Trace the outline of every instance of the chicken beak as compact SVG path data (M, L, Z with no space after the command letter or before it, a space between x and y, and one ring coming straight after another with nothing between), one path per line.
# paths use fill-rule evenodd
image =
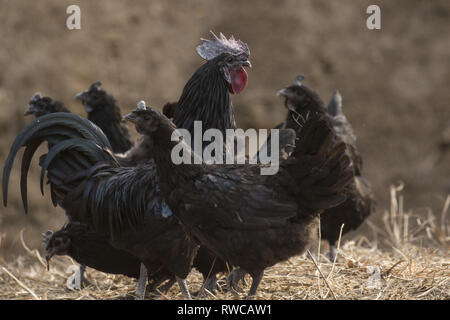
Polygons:
M278 91L277 91L276 95L278 96L280 95L287 96L288 94L288 90L287 92L286 88L284 88Z
M83 91L78 93L75 95L76 100L77 99L82 100L84 97L84 93L85 95L86 91Z
M135 117L134 113L131 113L127 114L124 116L123 117L124 120L129 121L133 123L135 123L136 119L136 115Z
M35 110L33 105L30 104L27 109L24 113L24 115L27 115L34 114Z
M246 67L252 68L251 62L247 59L246 61L245 59L244 63L243 61L241 65L244 66L248 66Z

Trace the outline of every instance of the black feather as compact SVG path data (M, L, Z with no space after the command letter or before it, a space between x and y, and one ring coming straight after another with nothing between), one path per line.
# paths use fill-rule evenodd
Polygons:
M346 194L346 200L339 205L324 211L321 216L321 237L327 240L333 246L339 237L341 225L344 224L343 234L355 229L359 227L363 222L375 209L375 200L369 183L366 179L362 177L362 158L356 146L356 137L350 124L342 111L342 98L338 90L334 93L326 109L316 92L302 83L295 83L281 91L285 98L285 105L289 109L285 123L281 127L295 129L298 136L304 135L302 127L297 121L313 116L320 116L325 117L334 131L336 139L342 143L348 156L348 160L352 169L352 183L347 187ZM323 184L329 182L328 180L323 180ZM333 173L336 175L337 171Z
M335 140L334 133L327 120L320 117L313 117L305 123L292 155L281 164L279 172L271 176L264 176L260 174L261 165L192 165L186 164L174 165L170 159L171 151L177 142L169 140L176 126L160 113L149 109L135 114L142 121L141 130L150 136L154 142L154 157L158 172L161 191L174 213L180 220L189 234L222 260L242 268L252 276L255 282L251 292L255 291L261 275L264 269L303 252L309 243L310 238L313 234L315 222L321 210L340 204L346 199L345 189L351 182L352 175L343 143ZM151 119L152 127L145 126L147 119Z

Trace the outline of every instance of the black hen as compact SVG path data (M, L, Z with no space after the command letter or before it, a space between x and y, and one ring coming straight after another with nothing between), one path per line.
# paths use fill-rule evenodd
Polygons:
M352 177L349 167L349 160L345 153L345 144L335 142L333 131L323 119L313 118L303 126L303 133L290 157L282 163L277 174L269 176L260 174L261 165L199 165L183 164L175 165L171 160L171 150L179 143L170 139L176 127L172 122L158 112L148 108L139 109L124 117L134 122L138 130L149 135L154 142L154 158L156 163L161 191L174 213L180 220L189 234L223 260L228 261L251 275L253 279L249 295L254 297L265 268L303 252L308 244L320 211L338 205L346 199L344 192Z
M88 119L101 128L109 140L119 162L123 166L135 166L150 161L153 155L152 153L151 142L148 138L142 137L139 142L134 145L131 143L130 136L127 126L123 123L120 110L114 97L101 87L101 81L92 83L89 89L77 94L76 98L82 101L82 103L88 115ZM164 107L164 113L169 117L173 117L173 113L177 104L175 103L167 103Z
M99 233L89 229L86 225L75 222L71 222L59 230L53 233L47 233L44 235L46 244L46 258L48 262L53 255L67 255L78 261L82 261L83 264L106 273L121 274L135 278L139 278L140 266L140 261L134 256L124 251L116 249L110 245L107 237L99 235Z
M222 273L229 272L229 265L224 261L218 257L208 249L204 246L200 246L193 262L193 267L199 271L202 275L204 280L204 288L213 293L217 290L217 274ZM177 103L167 103L163 109L163 114L168 118L173 119L177 105ZM237 284L243 278L244 274L236 275L236 279L229 285L233 289L238 289ZM147 134L142 137L144 141L151 141L151 139ZM202 294L204 292L199 292ZM270 151L270 145L269 148Z
M100 127L108 138L111 144L113 153L122 153L128 151L133 146L128 129L123 123L121 113L116 101L113 96L101 88L101 82L97 81L92 84L89 89L77 94L76 98L81 100L84 107L88 115L88 119Z
M155 165L152 161L136 167L119 167L119 161L111 151L110 143L101 130L89 121L70 114L57 113L44 116L28 125L18 136L13 144L4 168L3 179L3 198L6 206L8 180L15 155L22 146L26 147L23 160L23 169L27 168L36 149L43 141L48 141L49 152L41 158L42 173L41 180L42 190L45 170L50 184L53 203L62 206L73 220L87 225L96 231L104 233L115 248L124 250L139 258L148 270L149 276L164 279L165 275L178 277L180 286L185 296L189 295L184 279L190 270L197 247L186 235L184 230L165 203L160 194ZM234 120L229 92L239 93L246 85L246 74L242 67L248 64L248 49L242 42L231 39L219 39L214 36L211 42L205 42L198 50L200 55L208 61L196 71L186 85L180 98L174 120L183 124L188 128L193 128L190 121L199 120L203 121L203 130L217 128L223 131L234 124ZM23 198L26 193L26 188L22 188ZM212 118L217 115L221 115L223 119ZM218 49L211 55L211 48ZM220 46L209 46L218 42ZM28 170L22 170L24 177ZM197 118L190 116L194 113Z
M42 97L40 93L37 93L30 99L28 107L24 114L25 115L29 115L34 114L36 118L42 116L46 114L58 112L65 112L70 113L70 110L61 102L53 99L49 97Z
M129 150L123 154L116 154L117 158L121 166L131 167L151 161L153 157L152 142L148 136L142 136L136 144ZM167 103L163 109L163 113L168 117L173 118L173 113L176 107L177 103Z
M346 117L342 112L342 96L336 91L331 99L327 109L315 91L303 84L303 76L298 76L293 84L277 92L285 97L285 105L288 110L288 114L285 123L280 127L298 129L298 122L316 115L323 115L332 126L339 140L345 143L346 151L350 158L354 176L353 183L348 186L347 195L347 200L338 206L327 210L321 215L320 223L321 225L321 238L327 240L330 245L330 258L333 262L335 258L335 244L339 237L341 227L343 223L344 225L342 232L344 234L359 227L363 222L375 209L375 203L370 184L361 174L362 168L362 158L356 146L356 138L352 128ZM301 136L301 130L297 130L297 134Z

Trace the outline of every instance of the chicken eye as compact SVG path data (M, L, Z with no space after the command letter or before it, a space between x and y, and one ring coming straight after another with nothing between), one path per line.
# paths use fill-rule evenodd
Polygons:
M230 56L226 58L226 62L229 63L231 63L233 61L233 57Z

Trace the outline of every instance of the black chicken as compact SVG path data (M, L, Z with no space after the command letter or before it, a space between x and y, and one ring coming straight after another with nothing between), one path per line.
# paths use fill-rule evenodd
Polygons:
M44 116L28 125L18 136L13 144L4 168L3 179L3 198L6 207L9 175L15 156L22 146L26 147L23 162L23 169L28 167L36 148L44 141L48 142L49 152L41 158L42 173L41 180L41 190L46 170L50 185L53 204L62 206L73 220L87 225L97 231L105 234L114 248L125 250L143 262L148 271L149 277L156 277L163 280L168 277L176 276L184 296L190 297L184 279L189 272L198 246L191 241L160 195L155 163L150 162L134 167L119 167L119 161L111 151L110 143L101 130L89 121L71 114L57 113ZM248 77L242 66L248 66L249 48L241 41L213 35L212 40L203 40L197 51L207 62L198 69L187 83L179 100L173 120L189 129L193 129L192 120L202 120L202 129L217 128L223 131L228 128L234 126L234 117L229 92L238 93L244 89ZM22 188L22 195L26 194L26 188ZM24 176L28 170L22 170Z
M134 145L131 143L130 134L127 127L123 122L120 109L117 104L115 98L109 93L101 87L101 81L92 83L89 89L77 94L76 98L82 101L83 106L88 114L88 119L101 128L109 140L119 162L121 166L135 166L150 161L153 156L150 140L144 136L139 142ZM163 108L165 116L172 117L177 103L167 103Z
M40 162L43 168L43 174L48 168L48 177L51 187L52 202L64 208L71 222L79 222L98 233L103 234L113 248L126 251L143 262L148 271L149 278L162 280L171 279L172 274L185 276L189 272L197 246L187 239L185 233L159 195L154 163L133 168L118 167L118 163L113 154L108 140L101 130L88 120L69 113L53 113L41 117L33 121L18 135L4 168L3 181L4 203L6 207L8 178L14 158L20 146L27 146L22 163L22 180L26 181L25 176L34 151L41 142L48 141L49 153L41 158ZM180 284L185 295L189 296L184 280L180 279ZM23 201L26 205L26 188L22 188ZM44 175L40 181L42 191Z
M46 114L58 112L65 112L70 113L70 110L61 102L53 99L49 97L42 97L40 93L35 93L30 101L27 109L23 115L29 115L34 114L36 118Z
M137 130L149 135L154 143L154 157L158 172L160 189L166 200L189 234L222 259L250 274L253 280L249 293L250 297L254 296L266 268L303 252L308 244L320 211L338 205L346 199L344 192L352 177L348 158L345 153L345 145L335 141L333 131L323 119L312 118L303 125L302 134L299 138L295 149L289 158L281 163L278 173L270 176L260 174L261 165L207 165L183 164L175 165L171 160L171 151L180 141L171 141L172 133L176 130L176 126L162 114L149 108L139 108L124 118L135 123Z
M100 127L107 137L111 144L113 153L123 153L129 150L133 145L128 129L122 122L122 118L121 113L116 101L113 96L101 88L102 83L99 81L92 83L89 89L79 93L76 96L82 103L88 115L88 119Z
M61 229L53 233L48 233L44 234L45 237L50 236L47 241L47 250L46 259L48 260L54 255L68 255L78 262L82 261L83 264L106 273L121 274L135 278L139 278L140 266L140 261L134 256L125 251L116 249L109 244L108 238L104 236L100 236L98 232L95 232L83 224L75 222L70 222Z
M148 136L141 136L139 142L135 144L132 148L122 155L116 155L119 162L121 166L134 166L145 163L152 159L153 157L152 142ZM163 113L168 117L173 118L173 113L176 107L177 103L167 103L163 109Z
M193 267L202 274L204 281L203 288L214 294L218 288L217 283L217 274L229 272L229 265L204 246L200 246L193 262ZM177 103L167 103L163 109L163 114L168 118L173 119L177 105ZM228 287L233 290L239 290L238 284L240 280L245 281L244 277L244 273L235 273L235 275L232 282L227 283ZM142 137L144 141L151 141L151 138L147 134ZM201 291L200 290L199 295L204 295L205 292ZM294 139L295 137L295 131L294 133Z
M285 105L288 110L288 114L286 120L280 127L287 128L298 128L298 122L315 115L324 115L335 131L338 139L345 143L346 151L350 158L354 176L353 183L348 186L347 193L347 200L338 206L327 210L321 215L320 224L321 235L322 239L326 239L330 245L330 258L333 262L335 258L335 244L339 237L341 227L343 223L344 225L342 232L344 234L359 227L363 222L375 209L375 204L374 197L369 182L361 175L362 167L362 158L356 146L356 138L352 128L342 111L342 96L336 91L331 99L327 110L315 91L302 83L304 79L302 76L298 76L293 84L277 92L285 97ZM301 136L301 130L297 130L297 134Z
M89 89L77 94L76 98L82 101L83 106L88 114L88 119L101 128L109 140L119 162L121 166L135 166L150 161L153 155L151 145L151 141L147 138L143 137L139 142L133 145L130 138L130 134L127 127L123 122L120 109L117 104L115 98L109 93L101 87L101 81L92 83ZM166 106L172 106L169 102Z
M80 289L83 283L89 283L89 281L84 277L86 266L108 273L128 275L127 276L138 278L140 269L140 263L138 259L127 252L116 249L109 244L107 237L99 233L89 229L87 225L71 221L70 216L66 226L56 232L48 231L43 235L43 241L46 252L46 259L48 263L54 255L68 255L80 264L80 268L77 271L67 282L68 287L72 289ZM47 114L58 112L70 112L61 102L56 101L49 97L42 97L39 93L34 95L30 101L25 115L34 114L37 118ZM102 108L99 112L106 112L118 107L113 106ZM144 290L141 279L141 284L137 291L137 295L141 296ZM101 122L108 118L107 116L101 117L94 117L93 120ZM121 139L112 139L110 141L113 148L115 143ZM108 101L114 102L114 99ZM25 179L22 183L26 183Z

